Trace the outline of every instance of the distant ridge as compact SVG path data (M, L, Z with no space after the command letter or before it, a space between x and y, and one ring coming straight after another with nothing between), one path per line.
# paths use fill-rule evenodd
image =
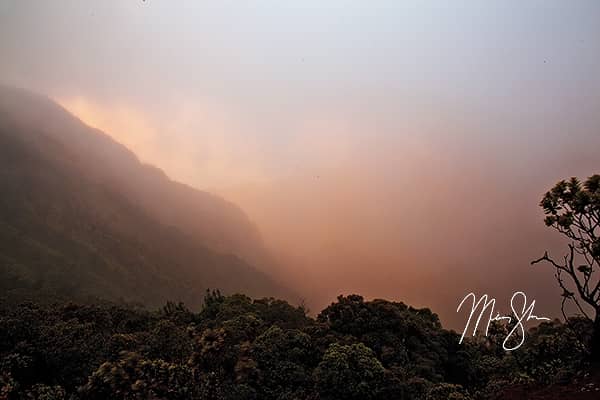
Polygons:
M50 99L21 89L0 86L0 255L1 288L12 293L27 292L35 287L37 291L67 295L121 298L156 305L168 299L178 299L193 303L200 302L205 288L219 288L225 292L242 291L254 296L289 297L290 293L253 266L270 262L258 232L238 207L216 196L170 180L160 169L141 163L133 153L102 132L86 125Z

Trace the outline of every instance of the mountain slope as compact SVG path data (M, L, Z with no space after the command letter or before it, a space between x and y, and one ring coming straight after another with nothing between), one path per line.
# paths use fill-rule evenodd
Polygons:
M132 153L100 132L88 127L49 100L17 89L0 88L0 242L0 285L3 290L45 291L72 296L96 296L140 301L155 306L168 299L179 299L193 304L200 301L204 288L219 288L225 292L242 291L257 296L286 296L286 292L269 278L234 254L256 260L266 257L255 229L240 210L217 197L171 181L158 169L142 165Z

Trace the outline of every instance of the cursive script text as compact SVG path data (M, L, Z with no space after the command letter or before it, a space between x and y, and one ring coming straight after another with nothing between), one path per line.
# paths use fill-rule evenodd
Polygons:
M492 321L504 321L509 324L514 321L514 325L505 338L502 345L504 350L511 351L518 349L525 342L525 330L524 323L531 320L542 321L544 320L549 321L550 319L546 317L539 317L533 314L535 303L535 299L528 305L526 296L524 292L516 291L511 298L510 306L514 316L501 315L497 311L494 316L496 299L488 297L486 293L477 300L476 294L471 292L465 296L458 306L457 313L459 312L467 300L472 300L470 313L461 337L459 343L462 343L465 336L469 330L474 316L478 316L472 328L472 336L475 336L477 330L485 316L485 336L487 336L490 325ZM514 335L519 335L520 339L516 345L510 346L509 341Z

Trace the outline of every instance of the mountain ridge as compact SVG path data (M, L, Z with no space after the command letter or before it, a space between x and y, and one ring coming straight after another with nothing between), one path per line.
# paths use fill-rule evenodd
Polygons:
M219 288L226 292L244 291L259 296L289 296L290 292L252 265L268 258L257 230L240 209L216 196L170 180L160 169L140 162L135 154L99 130L89 127L48 98L19 89L0 86L0 93L0 165L4 171L0 176L2 192L0 223L3 227L0 265L7 282L26 282L64 293L79 292L99 297L122 298L154 305L168 298L197 304L202 296L197 293L206 288Z

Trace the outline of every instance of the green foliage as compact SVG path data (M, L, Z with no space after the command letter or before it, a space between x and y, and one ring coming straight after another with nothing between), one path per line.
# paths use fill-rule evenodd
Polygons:
M517 352L514 356L523 374L535 381L547 384L567 382L575 376L577 372L582 369L584 361L588 355L589 350L585 343L589 340L584 336L591 331L591 322L581 318L574 318L567 324L563 324L556 321L543 323L529 331L528 341L524 345L522 351Z
M102 400L110 398L115 400L168 399L179 400L199 398L198 387L193 378L192 370L184 365L168 363L162 360L147 360L134 353L125 353L123 358L115 362L105 362L91 375L88 381L80 390L81 397L91 400Z
M390 302L383 300L374 300L366 303L361 296L353 295L347 297L339 296L337 303L332 304L320 313L317 320L324 323L334 332L344 335L350 335L374 350L377 356L386 368L396 366L411 370L414 374L434 380L443 380L443 365L448 361L448 353L446 349L446 341L438 317L427 309L415 309L402 303Z
M322 312L316 320L306 316L304 310L275 299L254 300L242 295L224 296L215 291L208 293L203 310L195 314L179 303L170 303L154 313L132 306L101 303L94 305L61 304L47 305L25 303L16 307L0 306L0 399L90 399L293 400L360 400L491 399L506 384L546 384L575 379L585 367L585 358L589 350L590 322L584 319L571 319L567 325L556 322L542 324L529 332L527 342L517 351L508 354L500 349L505 327L493 325L487 338L479 336L458 344L458 334L443 329L434 313L383 300L366 301L357 295L341 297Z
M325 353L322 360L317 367L314 373L316 386L323 400L331 399L366 400L379 398L379 393L383 386L385 370L381 363L377 360L373 351L361 343L350 345L340 345L334 342Z
M457 385L445 383L441 383L433 386L428 390L426 395L425 400L470 400L471 398L460 385Z
M49 386L42 384L36 384L26 391L24 398L34 400L62 400L66 399L66 392L62 387L58 386Z
M253 382L262 398L269 399L279 399L282 395L292 398L299 396L305 397L312 385L311 372L318 361L319 354L314 347L310 336L298 330L284 330L274 324L264 332L255 340L250 349L251 354L256 363L256 373L257 379Z

